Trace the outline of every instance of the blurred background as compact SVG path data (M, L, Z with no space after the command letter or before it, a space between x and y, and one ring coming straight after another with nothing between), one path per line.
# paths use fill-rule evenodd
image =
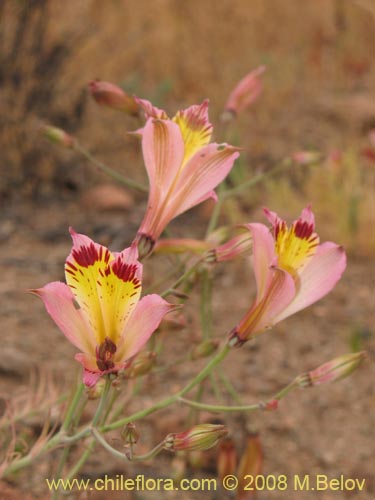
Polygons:
M374 207L375 127L375 6L373 0L206 0L154 0L150 2L135 0L3 0L0 4L0 229L4 347L0 370L4 376L1 388L6 392L23 382L27 369L36 364L64 373L74 351L63 343L41 307L23 291L63 277L62 266L70 246L66 228L70 225L117 249L131 241L145 208L145 196L121 188L74 152L48 144L40 135L40 124L50 123L75 136L97 159L141 183L147 182L138 140L126 133L140 127L136 119L98 106L87 93L87 82L96 78L116 83L129 93L146 98L173 115L179 109L210 98L210 119L217 124L229 92L247 72L264 64L263 91L259 99L226 130L225 140L244 149L229 181L235 185L273 167L296 151L321 151L323 160L311 166L295 166L266 180L225 207L222 223L261 221L261 206L268 206L289 220L296 218L305 205L312 203L322 241L329 239L344 245L350 256L344 280L328 299L279 328L279 335L262 337L254 350L243 352L241 365L231 368L247 401L255 397L244 381L264 378L264 366L269 367L264 382L257 382L255 393L267 395L301 371L353 349L370 348L373 332L373 267L370 262L375 250ZM295 406L255 423L263 434L267 473L328 472L368 478L368 491L355 498L368 499L373 491L370 434L374 428L369 368L342 385L295 398ZM214 293L215 324L230 328L249 302L251 284L243 283L243 264L233 264L231 278L217 277L224 291ZM183 216L172 228L177 235L202 236L212 206L207 204ZM225 302L228 289L233 291L233 308ZM159 273L150 266L148 281L156 280ZM215 140L221 143L223 130L217 126ZM297 498L317 498L306 491ZM34 484L35 492L42 494L43 488Z

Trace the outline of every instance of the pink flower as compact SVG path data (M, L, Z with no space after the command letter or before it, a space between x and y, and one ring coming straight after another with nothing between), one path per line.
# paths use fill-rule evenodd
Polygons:
M263 86L261 77L265 70L265 66L260 66L246 75L236 86L232 91L225 105L225 109L224 113L228 114L228 117L239 114L251 105L259 96L262 91Z
M253 304L240 322L231 332L231 345L238 345L263 332L282 320L319 300L332 290L340 278L346 267L346 256L343 248L330 241L319 245L319 238L315 231L314 216L309 206L302 211L301 216L288 228L285 221L279 218L276 213L265 209L265 213L273 228L273 236L265 225L256 223L246 225L253 239L253 262L257 288L257 295Z
M88 386L94 386L102 374L115 372L128 367L132 359L144 346L163 318L174 307L157 295L149 295L140 299L141 292L142 266L137 260L137 249L133 246L119 253L111 253L107 248L96 243L86 236L70 230L74 245L66 261L65 268L66 284L61 282L53 282L33 292L40 296L49 314L67 338L81 351L74 358L84 366L84 383Z
M139 110L138 105L134 98L126 93L119 87L109 82L98 80L89 81L88 88L90 93L94 100L100 105L124 112L137 117Z
M150 188L147 210L138 232L138 242L141 255L145 255L151 251L155 242L169 222L180 214L211 197L216 197L213 189L227 176L239 154L238 149L226 144L209 143L212 132L212 126L208 118L208 101L204 101L201 105L194 105L177 113L173 119L169 119L164 111L154 107L148 101L136 100L144 110L148 118L144 128L138 131L142 137L142 147L145 164L149 178Z

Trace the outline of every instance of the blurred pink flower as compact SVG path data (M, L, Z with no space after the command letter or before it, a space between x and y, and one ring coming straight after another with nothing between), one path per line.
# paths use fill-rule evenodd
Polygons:
M142 266L137 260L137 247L131 247L119 253L111 253L107 248L96 243L86 236L72 231L73 247L66 261L65 268L66 284L61 282L52 282L42 288L32 291L42 299L49 314L67 338L81 351L74 358L84 366L84 383L88 386L94 386L102 374L115 372L128 367L132 359L144 346L163 318L174 306L166 302L159 295L149 295L140 299L141 292Z
M137 101L144 110L148 118L144 128L138 131L142 137L142 145L143 155L149 179L150 189L147 210L138 232L137 239L141 256L147 255L151 250L164 229L171 220L194 206L211 197L216 198L213 189L227 176L239 154L237 148L224 144L209 143L212 132L212 126L208 118L208 101L204 101L201 105L194 105L177 113L173 119L169 119L164 111L154 107L147 101L139 99Z
M90 93L93 98L99 105L108 107L117 110L122 111L134 116L138 115L139 109L138 105L134 97L131 96L126 93L119 87L109 82L98 80L89 81L88 88Z
M302 166L304 165L308 165L314 163L315 163L321 159L322 157L321 153L320 153L316 151L297 151L291 155L291 157L295 163Z
M280 321L321 299L332 290L340 278L346 267L346 256L343 248L330 241L319 245L319 238L315 231L314 216L309 206L302 211L301 216L288 228L285 221L279 218L276 213L265 209L265 213L273 228L273 236L265 225L256 223L246 225L253 238L253 264L257 287L257 297L243 318L233 330L230 335L232 345L239 345L270 328Z
M261 77L266 69L265 66L260 66L246 75L243 79L241 79L232 91L225 105L223 118L225 119L226 114L238 115L240 113L250 106L259 96L263 89L263 85Z

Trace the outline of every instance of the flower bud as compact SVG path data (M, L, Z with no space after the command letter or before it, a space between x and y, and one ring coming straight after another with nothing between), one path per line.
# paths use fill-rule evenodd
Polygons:
M235 474L237 462L237 456L233 440L231 438L227 438L220 443L219 450L217 458L217 469L218 476L221 480L226 476Z
M53 143L64 147L70 149L74 146L74 138L67 133L63 130L59 128L50 125L42 126L41 130L43 134L46 139Z
M221 118L224 122L229 120L236 116L250 106L259 96L263 87L261 77L265 70L265 66L260 66L248 74L242 79L239 82L230 94L225 106L224 111Z
M139 109L138 105L133 97L124 92L121 88L109 82L97 80L89 82L88 87L90 93L94 100L100 105L124 112L133 116L137 116Z
M248 437L246 448L240 460L237 475L239 479L237 498L247 498L248 494L246 487L249 475L255 477L261 473L263 468L263 453L260 439L258 434L253 434Z
M195 360L207 357L214 353L217 349L219 342L214 340L205 340L198 344L191 350L190 355L191 360Z
M224 244L213 249L207 252L206 259L207 262L221 262L233 260L250 254L252 250L252 238L250 233L247 229L246 231L236 236L228 241Z
M133 361L128 369L124 371L125 378L135 378L147 374L154 367L156 359L156 353L148 351L144 352L140 352Z
M175 451L184 450L188 451L203 450L208 450L217 444L220 439L227 435L228 432L224 425L206 424L199 424L184 432L169 434L165 439L164 449Z
M121 438L124 443L129 445L133 445L137 443L139 439L139 434L137 430L136 431L136 426L132 423L127 423L121 433Z
M297 377L296 381L300 387L316 386L339 380L350 375L362 362L367 356L365 351L354 353L350 353L336 358L326 363L311 371Z

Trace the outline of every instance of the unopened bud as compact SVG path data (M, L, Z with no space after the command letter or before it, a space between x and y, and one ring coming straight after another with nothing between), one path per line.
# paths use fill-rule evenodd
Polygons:
M339 380L348 376L357 368L367 356L365 350L357 353L350 353L336 358L326 363L311 371L297 377L296 381L300 387L316 386Z
M314 151L300 151L293 153L291 156L292 160L298 165L303 166L313 164L319 162L322 158L322 157L321 153Z
M279 401L280 400L274 399L267 401L262 407L263 410L268 411L274 411L278 409Z
M74 138L67 133L63 130L59 128L50 125L46 125L41 128L43 134L46 139L53 143L64 147L70 149L74 146Z
M201 450L208 450L217 444L220 439L226 436L228 432L224 425L206 424L198 424L186 432L169 434L165 439L164 444L164 448L168 450L175 451L184 450L188 451Z
M125 378L135 378L146 374L151 371L155 364L156 358L156 353L149 351L145 351L147 352L142 352L138 354L131 364L129 368L124 371Z
M191 350L190 357L193 361L198 359L207 357L214 353L217 349L219 344L219 342L214 340L205 340L198 344Z
M233 260L237 258L243 257L251 254L252 250L252 238L250 233L247 229L246 232L243 232L226 242L226 243L211 250L206 254L206 262L221 262Z
M100 105L124 112L133 116L138 115L139 107L134 98L126 93L119 87L109 82L97 80L89 82L88 87L90 93L94 100Z
M139 434L134 424L132 423L127 423L121 433L121 438L124 443L129 445L133 445L137 443L139 439Z
M250 106L259 96L262 90L263 86L261 77L265 70L265 66L260 66L246 75L235 87L229 96L224 109L224 112L221 118L224 122L230 120Z
M221 442L219 446L219 450L217 458L217 467L218 476L221 480L226 476L235 474L237 463L237 455L234 444L233 440L231 438L227 438Z
M258 434L253 434L248 437L246 449L241 457L237 473L239 480L237 495L237 499L245 498L249 495L246 489L247 481L249 476L255 477L262 473L263 465L263 453L260 439Z

